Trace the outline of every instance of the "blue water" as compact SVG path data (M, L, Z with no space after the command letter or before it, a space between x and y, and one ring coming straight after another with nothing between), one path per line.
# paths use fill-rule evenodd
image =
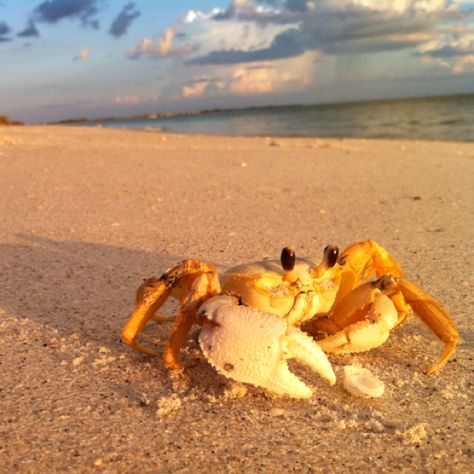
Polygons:
M452 96L390 100L337 104L272 107L210 113L198 115L181 116L142 120L126 120L118 122L101 122L106 127L123 127L145 129L156 129L173 132L207 134L238 135L326 137L355 137L372 138L442 140L447 141L474 141L474 94Z

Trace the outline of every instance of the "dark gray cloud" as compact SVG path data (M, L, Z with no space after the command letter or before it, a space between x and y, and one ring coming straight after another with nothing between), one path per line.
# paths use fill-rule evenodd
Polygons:
M266 24L293 24L289 29L277 35L269 47L250 50L227 49L213 51L204 56L193 59L190 64L210 65L215 64L231 64L288 58L298 56L307 51L318 51L328 54L341 54L399 50L417 46L426 41L443 22L450 20L466 20L467 12L442 9L430 12L413 9L402 12L370 8L347 4L341 7L318 5L312 1L314 8L308 8L308 1L287 0L283 2L270 2L279 9L259 9L250 4L241 9L233 5L219 15L212 18L223 22L229 19Z
M23 30L16 35L19 37L38 37L40 36L39 32L36 27L34 22L30 20L24 30Z
M141 13L135 9L135 5L131 2L125 5L122 10L114 20L111 25L109 32L111 35L117 38L125 34L133 21L138 17L139 17Z
M453 46L451 45L446 45L442 47L423 52L417 52L416 55L419 56L428 56L434 58L447 59L464 56L474 56L474 44L469 47L462 46L458 45Z
M291 23L299 23L302 19L300 14L310 11L309 5L316 6L317 2L313 0L255 0L252 2L238 6L233 3L225 10L216 13L211 18L217 21L233 19L237 19L243 21L252 21L264 25L270 23L284 24Z
M90 26L97 29L99 26L99 22L96 17L99 11L99 4L103 2L99 0L48 0L40 4L34 9L33 16L33 20L40 22L52 23L56 23L64 19L79 19L84 26Z
M239 63L281 59L298 56L304 52L304 48L299 39L299 32L295 29L291 29L276 36L269 47L250 51L243 51L234 49L213 51L205 56L193 59L187 63L197 65L226 64L234 64Z
M0 21L0 42L4 42L12 40L11 39L8 35L11 31L10 27L4 21Z
M307 50L318 50L328 54L338 54L362 52L372 52L402 49L417 45L426 40L426 34L433 32L436 26L440 21L439 16L435 14L406 15L390 12L354 8L335 12L330 10L326 10L317 15L311 15L309 20L302 23L299 30L301 40Z
M289 11L292 11L303 12L307 11L307 0L287 0L285 6Z

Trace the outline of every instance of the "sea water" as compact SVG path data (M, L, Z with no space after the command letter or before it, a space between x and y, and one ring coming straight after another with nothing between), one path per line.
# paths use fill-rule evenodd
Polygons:
M348 137L460 141L474 142L474 94L450 96L388 100L317 105L301 105L255 108L156 118L107 122L101 122L103 126L162 130L167 131L185 133L233 135L324 137Z

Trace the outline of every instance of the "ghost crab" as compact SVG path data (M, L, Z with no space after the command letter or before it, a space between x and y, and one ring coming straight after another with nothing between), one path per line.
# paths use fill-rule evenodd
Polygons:
M308 365L331 383L335 384L335 376L325 353L345 353L367 351L386 342L391 330L402 324L412 309L445 345L441 358L424 373L432 373L440 369L454 352L459 339L455 325L445 309L416 285L404 279L398 264L383 247L371 240L352 244L340 253L335 245L326 246L321 263L309 258L296 258L293 249L283 248L280 261L268 260L236 266L223 273L220 280L214 266L194 259L186 260L167 271L158 279L151 277L137 289L137 305L122 332L122 340L137 351L154 356L162 354L137 342L137 338L150 319L161 321L168 319L154 314L171 294L180 301L180 308L163 355L164 364L171 369L180 369L189 366L179 361L179 351L194 323L202 325L198 341L204 356L217 370L228 378L262 387L277 394L301 398L311 397L313 391L288 369L287 359L294 358Z

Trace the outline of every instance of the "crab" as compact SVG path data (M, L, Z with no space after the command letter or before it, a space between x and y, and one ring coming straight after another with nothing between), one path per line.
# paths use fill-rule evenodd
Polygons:
M184 369L192 364L180 361L180 349L194 324L200 324L199 342L203 355L218 372L231 379L261 387L276 394L299 398L311 398L313 391L289 369L287 359L294 358L310 367L333 385L336 378L326 353L349 353L366 351L380 346L388 339L390 332L404 322L412 309L444 344L443 353L434 365L424 371L428 374L438 371L455 351L459 336L454 323L447 311L436 301L416 285L404 278L399 265L386 249L374 241L368 240L349 245L342 253L335 245L327 245L320 262L308 257L297 257L292 249L284 247L279 260L267 260L235 266L219 276L214 265L193 259L185 260L167 271L159 278L149 278L137 289L137 306L122 331L122 341L141 353L163 357L164 365L170 369ZM170 295L180 300L179 309L163 354L138 342L138 336L150 320L165 321L171 318L155 314Z

